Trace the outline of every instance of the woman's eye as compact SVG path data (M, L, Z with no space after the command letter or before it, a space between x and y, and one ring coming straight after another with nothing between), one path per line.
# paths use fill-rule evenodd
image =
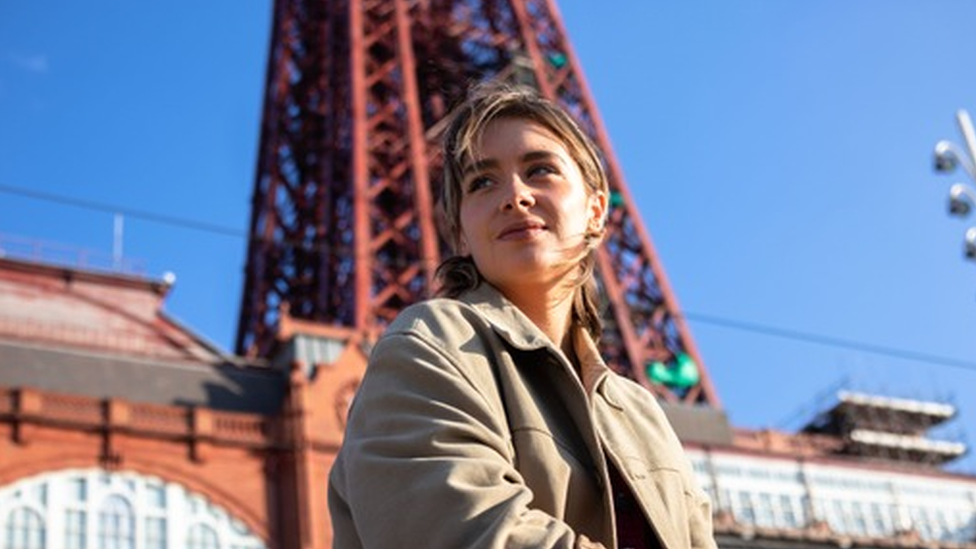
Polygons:
M555 174L559 173L558 172L555 167L547 164L541 165L536 165L529 168L528 172L528 176L531 177L545 176Z
M490 185L491 181L489 177L483 176L478 176L473 178L468 182L467 187L467 192L469 193L477 191Z

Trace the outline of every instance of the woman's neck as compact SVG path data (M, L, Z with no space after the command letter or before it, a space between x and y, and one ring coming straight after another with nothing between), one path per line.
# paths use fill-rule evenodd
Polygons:
M536 288L521 288L516 291L510 290L503 292L509 300L539 328L550 340L556 347L565 351L572 350L569 332L572 316L573 290L564 288L550 288L549 290Z

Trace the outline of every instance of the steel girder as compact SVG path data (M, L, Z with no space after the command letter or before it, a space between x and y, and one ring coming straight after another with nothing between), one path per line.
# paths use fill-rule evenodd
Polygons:
M256 357L270 352L280 314L351 328L369 337L376 337L402 307L428 296L437 264L447 249L438 234L435 201L440 174L437 143L442 121L472 83L490 78L508 78L531 84L567 108L604 151L613 194L607 239L598 256L598 282L608 306L602 350L611 365L667 401L720 407L719 400L624 180L552 0L277 0L268 66L264 113L252 210L248 260L236 351ZM646 368L653 362L671 363L681 354L691 358L700 375L692 386L675 386L650 379Z

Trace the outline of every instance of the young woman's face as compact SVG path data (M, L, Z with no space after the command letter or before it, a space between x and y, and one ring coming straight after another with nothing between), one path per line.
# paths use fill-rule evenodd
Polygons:
M462 254L470 254L484 278L503 291L552 283L572 274L582 256L585 234L602 221L607 199L603 192L591 192L585 183L577 164L559 139L545 127L529 120L518 118L500 118L489 123L474 148L474 155L464 166L461 185L460 222Z

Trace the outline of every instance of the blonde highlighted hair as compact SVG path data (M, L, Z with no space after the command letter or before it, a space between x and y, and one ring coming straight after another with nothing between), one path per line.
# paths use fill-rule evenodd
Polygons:
M484 130L492 121L502 118L513 118L527 120L540 125L556 136L576 163L587 187L587 194L602 193L609 198L609 184L599 149L564 109L529 88L507 84L489 83L473 87L467 100L456 109L448 123L443 140L443 181L439 198L447 238L455 255L443 261L436 271L441 285L438 294L450 297L456 297L480 285L482 277L471 257L458 255L461 241L460 208L463 191L463 169L477 154L476 146ZM579 270L573 303L573 321L588 331L594 340L598 340L602 332L599 298L593 274L597 248L601 242L605 229L605 219L600 219L584 236L585 248L579 262Z

